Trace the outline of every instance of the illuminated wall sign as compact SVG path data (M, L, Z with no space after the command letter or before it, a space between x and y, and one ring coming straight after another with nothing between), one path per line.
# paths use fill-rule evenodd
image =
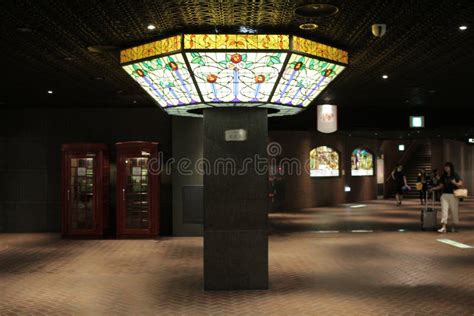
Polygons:
M317 105L317 131L324 133L332 133L337 131L337 106L333 105L326 104L322 105Z
M401 151L405 151L405 145L403 144L399 144L398 146L398 150Z
M425 120L424 116L410 116L410 127L413 128L424 128L425 126Z
M339 155L336 151L329 147L325 146L320 146L310 151L310 177L335 177L339 176Z
M357 148L352 152L351 159L351 176L373 176L374 174L373 156L370 152L365 149L361 148Z
M269 109L269 116L280 116L296 114L302 111L344 70L348 63L348 52L297 36L281 34L250 34L245 34L181 34L121 51L120 61L123 68L169 115L202 116L202 109L214 107L256 107Z

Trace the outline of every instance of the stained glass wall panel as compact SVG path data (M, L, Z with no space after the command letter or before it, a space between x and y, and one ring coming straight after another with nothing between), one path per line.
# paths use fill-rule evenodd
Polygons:
M314 99L345 67L328 62L296 54L292 54L280 81L271 102L301 107L307 107Z
M325 146L320 146L310 151L310 177L330 177L339 176L339 168L340 170L339 161L339 155L336 151L329 147Z
M128 74L141 85L143 89L148 93L163 107L175 106L187 104L194 104L200 102L200 99L184 61L182 54L176 54L128 65L123 67Z
M365 149L361 148L357 148L352 152L351 159L351 176L372 176L374 173L373 156L370 152Z
M204 53L196 52L188 52L186 55L188 59L200 90L205 102L219 103L220 102L232 103L247 102L268 102L271 92L281 70L287 53L279 52L208 52Z

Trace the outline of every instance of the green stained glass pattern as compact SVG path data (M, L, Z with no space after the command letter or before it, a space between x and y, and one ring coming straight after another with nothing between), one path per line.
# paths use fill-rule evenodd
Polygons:
M275 84L282 67L287 54L283 52L212 52L205 53L197 52L190 52L185 54L190 63L194 75L205 102L211 102L216 105L220 103L261 102L268 102L272 90Z
M309 105L319 94L345 67L321 60L296 54L292 54L272 98L272 102L292 106L305 107Z
M166 56L132 64L123 66L124 70L135 80L139 83L142 88L149 94L163 107L177 106L187 104L194 104L200 102L199 96L193 83L192 79L181 54Z

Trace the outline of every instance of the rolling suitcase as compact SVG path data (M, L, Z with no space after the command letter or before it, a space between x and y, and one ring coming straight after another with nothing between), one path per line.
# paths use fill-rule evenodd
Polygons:
M429 193L427 190L426 195L426 203L423 208L421 212L421 226L422 230L431 230L435 231L437 228L437 212L435 208L434 209L435 198L435 194L436 193L432 192L432 199L429 199Z

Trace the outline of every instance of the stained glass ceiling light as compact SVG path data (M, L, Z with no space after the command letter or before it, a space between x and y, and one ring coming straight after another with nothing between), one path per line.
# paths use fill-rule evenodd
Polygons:
M181 34L121 51L120 62L125 71L171 115L194 116L202 116L202 109L214 107L257 107L269 109L269 116L293 115L303 110L326 88L328 84L344 70L348 63L348 52L297 36L280 34Z

